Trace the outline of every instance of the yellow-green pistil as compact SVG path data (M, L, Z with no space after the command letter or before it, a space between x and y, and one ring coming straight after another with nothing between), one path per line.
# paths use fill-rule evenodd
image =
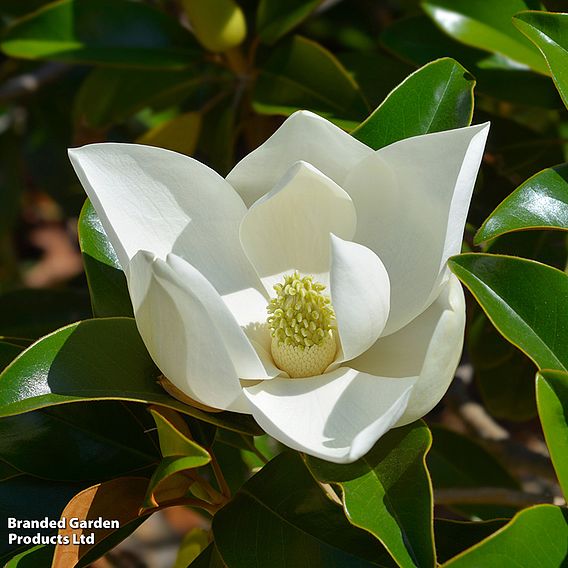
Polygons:
M312 276L301 277L297 271L290 275L285 275L283 283L275 284L276 297L269 302L267 309L269 315L267 319L272 339L271 350L273 358L277 366L293 378L307 377L321 374L334 359L337 347L334 335L335 314L329 297L323 294L326 285L314 281Z

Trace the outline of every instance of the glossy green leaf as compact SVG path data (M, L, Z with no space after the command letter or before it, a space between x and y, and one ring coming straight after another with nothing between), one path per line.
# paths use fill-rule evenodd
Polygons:
M273 44L275 42L298 25L313 12L313 11L321 2L321 0L289 0L285 3L280 0L260 0L258 6L256 19L258 34L262 41L269 44Z
M468 329L467 340L467 350L474 368L474 378L485 407L495 417L517 422L528 420L536 416L536 409L534 379L536 369L534 363L501 336L488 319L485 314L479 313Z
M537 375L536 386L538 410L548 448L550 452L552 461L565 497L568 496L568 373L549 371L542 371Z
M83 290L71 289L52 290L46 289L21 289L0 295L0 336L8 336L35 339L53 331L58 328L75 321L91 317L91 312L88 297Z
M568 512L564 509L550 505L539 505L525 509L518 513L509 523L489 537L444 564L443 567L460 568L474 568L500 566L517 566L525 568L560 568L566 565L566 560L568 556Z
M298 110L304 109L310 110L351 128L368 114L368 107L360 89L334 55L316 42L302 37L296 36L273 50L267 61L262 65L253 94L253 105L256 111L262 114L274 114L287 116Z
M475 237L476 244L492 239L505 233L530 229L539 229L544 228L568 230L568 164L563 164L552 168L548 168L536 174L523 183L492 212L482 225Z
M54 549L54 547L46 545L38 545L15 556L6 564L4 568L37 568L43 566L47 567L51 565Z
M82 253L94 316L99 317L122 316L133 316L133 312L125 276L120 266L118 258L90 201L86 200L81 212L78 224L79 242Z
M140 422L141 409L120 402L106 401L88 404L82 403L48 408L15 416L0 418L0 456L7 462L24 473L58 481L100 481L149 467L158 462L160 458L159 451L145 431L144 424Z
M487 521L475 522L467 522L444 519L435 519L434 526L437 555L438 561L441 563L446 561L488 537L501 528L508 522L504 519L496 519Z
M427 0L423 5L424 9L440 28L456 40L480 49L500 54L547 75L548 71L545 61L534 46L513 26L512 18L517 12L528 9L540 9L540 3L536 0L501 0L497 3L490 3L485 0Z
M45 6L17 21L7 30L0 42L1 49L9 56L27 59L48 59L68 62L152 68L185 68L195 61L198 52L191 35L176 22L158 10L146 4L129 0L59 0Z
M215 515L212 526L216 546L224 562L232 568L248 568L252 566L268 566L272 568L297 567L326 568L330 566L346 566L358 568L384 565L381 561L380 548L371 536L349 524L342 511L328 499L310 475L299 456L292 453L283 453L273 460L245 484L232 500Z
M545 58L557 88L566 106L568 107L568 67L566 62L568 58L568 13L550 13L527 11L516 15L513 19L514 25L534 43Z
M476 92L490 97L524 106L532 106L553 109L562 108L562 101L549 78L533 72L501 56L492 54L457 42L443 32L424 14L398 20L392 23L380 36L381 43L390 51L399 57L417 66L421 66L436 59L447 56L451 57L466 67L476 79Z
M13 344L9 342L4 341L0 341L0 370L2 370L22 351L23 347L18 345Z
M203 86L221 80L218 72L213 73L209 68L203 70L199 68L181 71L168 71L140 69L95 68L84 80L75 99L74 112L75 120L96 128L106 127L124 121L142 108L167 105L180 102Z
M29 348L0 375L0 416L9 416L60 404L94 400L124 400L154 404L173 409L207 422L247 434L261 433L250 416L225 412L219 413L210 413L202 411L178 401L166 393L157 382L160 373L150 358L137 331L135 321L129 318L109 318L85 321L65 327L42 339Z
M529 356L539 367L564 370L568 370L568 303L559 300L568 297L568 276L561 271L533 261L500 255L474 254L462 254L449 260L450 268L472 293L487 314L494 325L503 336Z
M436 489L487 487L496 487L516 490L520 489L518 482L507 472L500 462L474 441L467 437L439 426L431 427L433 438L432 447L427 457L428 468L431 475L433 484ZM474 516L480 519L491 519L497 517L508 517L515 513L515 509L490 505L461 505L457 503L452 508L469 517Z
M357 128L352 132L353 136L373 148L378 149L405 138L418 135L466 126L471 123L473 108L473 89L476 82L460 64L449 58L443 58L426 65L411 75L390 93L380 106Z
M411 425L391 430L383 436L365 457L350 465L340 465L313 458L307 458L308 467L320 482L338 485L342 489L344 508L351 523L367 531L380 540L401 567L427 567L436 565L433 538L432 518L433 510L431 482L426 468L425 457L432 440L429 430L423 422L417 422Z

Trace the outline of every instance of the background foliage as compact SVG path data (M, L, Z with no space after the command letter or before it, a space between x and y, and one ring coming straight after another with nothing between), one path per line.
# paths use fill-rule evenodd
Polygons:
M155 512L179 505L201 511L200 521L182 540L176 567L322 566L487 567L510 565L552 568L568 563L568 519L563 496L568 489L568 289L566 237L568 226L568 122L568 18L562 1L490 0L287 0L84 0L2 0L0 10L0 367L5 369L0 378L0 507L2 517L38 518L66 516L119 518L122 529L98 534L97 546L8 546L4 534L0 539L0 560L10 566L86 566L109 551ZM423 421L391 431L360 461L344 467L283 450L246 416L201 411L170 398L157 383L158 373L137 334L122 272L94 210L85 198L67 159L66 148L105 140L137 142L169 148L198 158L225 175L240 157L262 143L287 116L300 108L320 113L375 149L407 137L491 120L492 128L469 218L463 254L451 260L451 268L469 290L467 344L459 374L441 404Z

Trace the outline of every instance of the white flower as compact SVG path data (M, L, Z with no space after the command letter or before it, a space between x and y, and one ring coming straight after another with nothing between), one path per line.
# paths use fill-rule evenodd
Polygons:
M73 165L105 228L126 274L139 331L153 359L167 378L186 395L206 406L251 414L266 432L292 448L338 463L351 462L363 456L388 429L419 419L438 403L450 383L462 351L466 308L461 286L447 268L446 259L460 251L466 215L487 136L488 124L409 138L375 152L321 117L305 111L293 114L270 139L238 163L225 179L197 160L169 151L146 146L109 143L92 145L69 151Z

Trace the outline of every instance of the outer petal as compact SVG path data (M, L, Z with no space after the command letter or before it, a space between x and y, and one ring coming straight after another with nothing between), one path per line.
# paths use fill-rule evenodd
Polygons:
M448 275L446 261L450 256L459 252L468 208L488 132L488 124L420 136L400 141L378 151L355 167L346 179L344 187L352 197L358 216L357 232L354 240L367 246L377 253L386 266L390 278L392 291L390 314L385 333L393 333L408 323L424 310L440 293L440 289Z
M462 353L465 325L465 301L462 288L457 278L451 275L435 302L423 313L408 325L394 334L381 338L367 352L350 362L350 366L363 372L395 377L420 376L413 390L407 407L397 426L411 422L425 415L441 400L453 378Z
M295 162L302 160L310 163L340 185L348 171L365 157L373 153L371 149L325 119L308 111L298 111L289 117L282 125L265 143L242 159L227 176L227 180L239 193L248 207L272 188Z
M70 158L81 181L98 214L124 269L138 250L147 250L163 260L170 251L183 257L202 273L229 302L238 294L244 291L246 302L241 299L238 304L260 314L265 306L264 292L239 243L238 230L246 209L241 199L224 179L208 167L191 158L166 150L141 145L105 143L70 150ZM256 316L241 313L240 318L253 321Z
M281 280L282 274L296 270L311 275L325 283L328 279L330 259L329 234L333 232L346 239L352 238L356 225L355 209L349 195L330 179L309 164L299 161L287 173L274 189L253 205L241 223L240 236L242 247L267 289L271 291L274 283Z
M316 377L304 379L284 379L278 378L243 389L251 405L254 418L266 432L291 448L337 463L349 463L358 459L366 453L382 435L394 425L403 413L416 378L397 379L374 376L346 368L341 369Z
M342 350L341 361L353 359L373 345L382 333L388 318L390 299L390 288L389 277L383 264L376 254L364 246L343 240L332 234L331 245L330 292L336 316L337 327Z
M167 263L160 259L155 259L151 253L142 251L134 257L129 265L129 288L134 307L138 328L151 356L165 376L184 393L201 403L221 409L243 410L242 393L239 379L242 373L266 379L266 371L248 340L216 292L204 277L194 268L179 258L169 258Z

